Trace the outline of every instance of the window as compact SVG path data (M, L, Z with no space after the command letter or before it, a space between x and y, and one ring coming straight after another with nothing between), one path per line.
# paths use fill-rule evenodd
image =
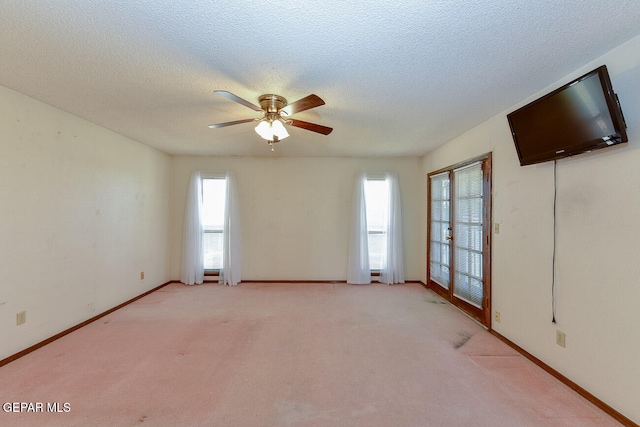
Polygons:
M389 201L389 195L388 182L384 178L380 179L367 178L365 182L365 198L368 239L368 248L370 269L374 271L380 271L386 258L387 242L387 232Z
M223 244L224 216L226 200L226 182L225 178L202 178L202 218L204 233L203 240L204 271L219 270L223 268Z
M404 283L404 264L402 234L402 216L398 173L390 172L374 176L359 172L354 187L347 274L347 283L356 284L366 284L371 283L372 276L378 276L378 281L385 284Z

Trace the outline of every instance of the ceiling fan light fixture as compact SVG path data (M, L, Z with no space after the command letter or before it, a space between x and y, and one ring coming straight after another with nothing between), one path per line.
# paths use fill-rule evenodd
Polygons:
M272 139L271 127L269 122L264 120L261 120L257 126L255 128L256 133L262 138L268 140Z
M273 141L276 136L279 141L289 136L289 134L283 124L280 120L276 119L277 120L261 120L259 124L255 128L256 133L264 139L269 141Z
M272 123L272 129L273 135L277 136L279 140L281 140L288 137L289 135L281 120L274 120Z

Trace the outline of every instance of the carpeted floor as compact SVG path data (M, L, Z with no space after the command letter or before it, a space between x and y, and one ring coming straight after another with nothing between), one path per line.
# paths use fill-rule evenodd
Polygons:
M5 426L333 426L536 426L618 426L618 423L419 284L358 286L342 284L241 284L235 288L211 284L190 287L173 283L0 369L0 402L21 402L42 403L42 412L0 412L0 425Z

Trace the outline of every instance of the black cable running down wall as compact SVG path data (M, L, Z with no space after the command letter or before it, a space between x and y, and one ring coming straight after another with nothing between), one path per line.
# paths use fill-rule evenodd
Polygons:
M551 288L552 298L552 323L555 324L556 322L556 308L555 289L556 267L556 217L557 195L557 160L554 160L553 177L554 184L553 199L553 244L552 267L552 284Z

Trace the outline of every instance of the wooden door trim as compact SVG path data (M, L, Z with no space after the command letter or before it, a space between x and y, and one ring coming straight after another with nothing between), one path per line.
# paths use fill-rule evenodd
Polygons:
M482 164L483 172L483 188L484 206L483 219L484 223L483 230L483 235L484 252L488 255L483 258L484 280L484 286L485 290L483 303L484 317L481 321L481 323L491 329L491 314L492 310L491 301L492 290L491 286L492 268L491 264L492 260L492 167L492 153L488 152Z

